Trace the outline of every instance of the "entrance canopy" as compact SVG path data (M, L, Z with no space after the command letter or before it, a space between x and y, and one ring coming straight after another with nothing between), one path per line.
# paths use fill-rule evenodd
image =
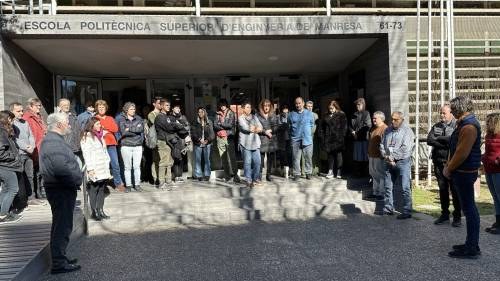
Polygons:
M375 42L376 38L362 38L358 39L309 39L255 40L166 40L144 39L17 39L13 41L54 74L114 77L180 76L192 75L197 76L275 74L330 73L338 73L344 69Z

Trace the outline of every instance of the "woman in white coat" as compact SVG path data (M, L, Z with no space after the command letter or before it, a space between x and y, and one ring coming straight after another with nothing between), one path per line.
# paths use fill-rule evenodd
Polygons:
M105 143L103 139L104 132L98 118L92 117L87 123L85 128L82 133L81 142L81 148L86 166L86 173L88 181L88 187L89 200L92 211L92 216L90 217L97 221L110 218L103 212L104 201L105 197L106 183L112 177L109 170L110 160Z

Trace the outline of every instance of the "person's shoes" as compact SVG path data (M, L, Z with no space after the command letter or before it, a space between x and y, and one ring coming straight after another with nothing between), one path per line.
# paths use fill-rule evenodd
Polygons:
M324 177L328 179L333 179L334 178L334 174L333 173L329 173Z
M300 177L299 175L295 175L293 178L293 181L299 181Z
M383 215L387 215L392 216L394 215L394 212L392 211L388 211L384 210L383 213Z
M103 210L104 209L98 209L97 211L99 216L103 219L110 219L110 216L106 215Z
M493 228L488 232L491 234L500 234L500 228L496 227L498 228Z
M201 181L204 179L202 177L198 177L194 179L197 179L195 180Z
M475 259L479 258L479 256L478 251L472 251L464 248L464 249L457 250L457 249L448 253L448 256L452 258L467 259Z
M378 201L384 200L386 198L382 195L378 195L374 197L376 198L375 199Z
M259 187L263 185L262 181L258 180L257 180L253 182L253 186Z
M132 190L132 188L128 186L126 187L125 188L124 192L126 193L130 193Z
M488 227L484 229L486 230L484 231L489 232L493 229L497 228L498 226L499 225L495 222L496 223L493 223L491 227Z
M70 272L77 271L81 269L81 266L76 264L66 264L65 266L57 268L52 268L51 270L51 274L69 273Z
M160 187L161 190L165 190L170 191L172 190L172 185L170 181L170 183L168 182L164 182Z
M272 179L271 175L266 175L266 180L270 182L272 181Z
M209 181L210 179L210 177L208 176L206 176L202 179L205 181Z
M343 178L342 177L341 174L341 170L339 169L338 168L336 178L339 179Z
M66 259L69 265L70 264L77 264L78 260L79 259L75 258L71 259L66 257Z
M181 177L176 177L175 180L176 183L184 183L184 179Z
M461 244L457 245L454 245L452 246L453 250L459 250L464 251L466 248L465 244ZM477 246L476 249L477 254L480 255L481 255L481 251L479 246Z
M233 179L234 183L240 183L241 181L240 177L238 175L234 175Z
M92 211L91 218L96 221L102 221L102 218L99 214L97 210L92 209Z
M439 218L434 221L435 226L436 225L440 225L444 224L444 223L449 221L449 217L441 215Z
M1 218L0 219L0 223L13 223L19 221L23 216L20 214L9 213Z
M412 216L411 214L407 214L403 213L399 215L398 214L397 219L402 220L411 218Z
M245 186L250 189L253 188L254 184L250 182L246 182L246 185Z
M120 184L116 186L116 190L118 190L120 192L127 192L125 187L124 184Z
M461 220L460 218L454 218L451 225L453 226L451 227L460 227L462 225Z
M137 192L141 192L144 191L141 187L140 185L135 185L134 188Z
M312 176L311 174L306 174L306 178L307 180L311 180Z

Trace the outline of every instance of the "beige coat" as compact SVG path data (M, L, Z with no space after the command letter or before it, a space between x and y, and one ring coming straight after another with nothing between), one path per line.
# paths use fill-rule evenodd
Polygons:
M109 167L110 159L106 147L104 140L99 141L97 137L92 137L91 133L87 133L87 136L81 140L81 148L86 167L88 180L93 181L104 180L112 178ZM94 173L92 178L89 173L89 172L93 171Z

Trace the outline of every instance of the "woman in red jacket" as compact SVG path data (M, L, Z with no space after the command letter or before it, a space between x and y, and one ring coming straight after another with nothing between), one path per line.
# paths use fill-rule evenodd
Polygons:
M493 234L500 234L500 113L492 113L487 116L486 126L485 147L485 152L482 158L488 186L494 201L496 221L491 227L486 228L486 232Z
M106 101L102 100L97 100L95 104L95 108L97 111L96 117L99 119L104 133L103 138L107 146L107 150L110 158L111 168L113 179L114 184L116 189L120 191L124 191L125 190L121 175L118 157L117 148L117 141L114 134L118 132L118 126L113 117L106 115L108 108Z

